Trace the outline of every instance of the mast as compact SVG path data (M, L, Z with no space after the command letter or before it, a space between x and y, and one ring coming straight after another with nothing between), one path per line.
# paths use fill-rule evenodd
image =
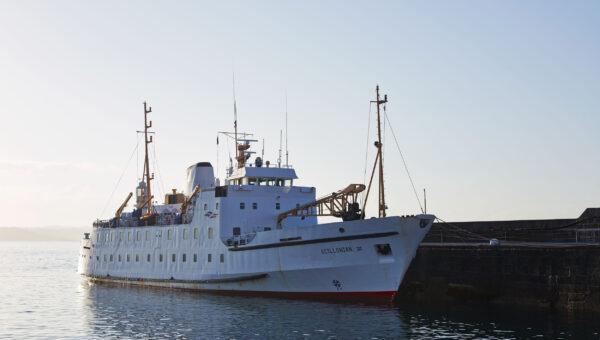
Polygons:
M239 156L238 146L237 127L237 110L236 106L235 87L235 76L233 73L233 94L234 114L234 133L236 157L237 162L238 162L237 166L239 169Z
M386 216L386 208L384 188L383 167L383 162L381 130L380 105L387 103L387 95L385 95L383 100L380 99L379 91L379 87L377 84L376 89L376 100L370 103L377 103L377 117L378 139L375 143L375 147L377 148L377 154L375 160L375 162L369 183L368 188L362 210L361 218L365 218L365 210L367 201L371 187L372 182L378 163L379 165L379 199L378 216L381 218Z
M152 141L152 136L148 137L148 129L152 127L152 121L148 121L148 113L152 113L151 107L147 107L147 103L144 101L144 126L145 148L145 153L144 174L146 185L146 197L150 198L147 204L147 213L150 214L152 213L151 186L151 180L154 178L150 174L149 158L148 153L148 146Z
M288 160L289 156L288 149L288 111L287 98L287 94L286 92L285 101L285 128L286 134L285 143L286 148L285 150L286 160L285 167L288 168L289 168Z

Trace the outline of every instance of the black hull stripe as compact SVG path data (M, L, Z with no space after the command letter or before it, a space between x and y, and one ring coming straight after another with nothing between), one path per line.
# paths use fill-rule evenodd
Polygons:
M252 250L283 247L294 246L309 244L322 243L340 241L351 240L364 239L384 237L396 235L399 233L397 232L386 232L382 233L364 234L359 235L345 236L317 239L309 240L286 242L276 243L261 245L241 247L236 247L228 248L229 251L239 251Z
M213 284L226 283L247 281L261 279L266 278L269 274L259 274L255 275L227 278L219 279L197 280L188 280L166 279L125 278L121 277L105 276L88 276L91 280L106 281L125 281L129 283L150 282L178 283L201 284Z

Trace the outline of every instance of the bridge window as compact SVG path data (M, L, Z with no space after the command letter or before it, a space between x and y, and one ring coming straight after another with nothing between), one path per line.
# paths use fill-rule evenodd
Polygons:
M119 232L119 241L123 241L122 240L123 233L121 232Z
M258 206L257 202L253 202L252 205L252 207L255 211L258 207Z
M140 235L140 231L137 231L136 236L137 241L140 241L141 239Z
M130 262L130 254L127 254L126 259L127 257L127 262Z
M220 254L220 262L223 263L224 263L224 254Z
M136 262L139 262L139 254L136 254Z
M186 262L186 255L185 252L182 256L182 262Z
M194 239L198 239L198 228L194 228Z
M172 238L172 230L170 229L169 228L168 233L167 237L168 235L168 240L171 240Z
M212 254L208 254L208 262L212 262Z
M107 260L107 256L108 255L104 254L104 262L108 261Z
M248 184L251 185L256 185L257 183L257 179L255 178L248 178Z
M275 205L277 210L280 210L280 203L278 202L277 201L276 205Z
M146 241L149 241L150 237L150 231L146 231Z
M122 257L120 253L118 256L118 261L121 262L122 261Z
M218 210L219 208L219 204L218 201L216 204L216 208L214 209Z
M241 231L240 227L234 227L233 230L233 234L234 236L238 236L241 235Z
M204 205L204 210L207 210L207 206L208 206L206 202Z
M183 239L186 240L187 238L187 229L183 229Z
M175 262L176 260L176 254L172 254L172 262Z
M113 232L111 232L111 242L114 242L115 240L115 236Z
M110 258L110 262L114 261L113 260L113 256L111 253L109 260Z
M208 238L211 239L213 238L213 228L211 227L209 228L208 229Z
M132 235L130 230L128 233L128 240L130 243L132 236L131 238Z
M244 202L240 202L240 208L241 210L245 209L245 203Z
M147 254L147 262L150 262L151 260L151 255L149 254Z
M163 262L163 254L159 254L159 262Z
M109 243L108 242L109 235L107 231L105 234L105 243Z
M197 262L197 254L193 254L193 262Z

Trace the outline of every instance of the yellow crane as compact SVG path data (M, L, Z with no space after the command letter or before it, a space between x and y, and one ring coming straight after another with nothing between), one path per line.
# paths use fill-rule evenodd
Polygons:
M125 200L116 212L115 214L115 218L120 218L121 215L128 202L134 193L130 192Z
M180 211L183 216L186 212L190 202L191 202L192 199L197 193L200 189L200 185L196 185L196 186L190 195L190 196L185 199L181 206Z

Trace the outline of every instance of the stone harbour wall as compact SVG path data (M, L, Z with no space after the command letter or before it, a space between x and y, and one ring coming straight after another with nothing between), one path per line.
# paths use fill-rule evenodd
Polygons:
M600 244L561 244L510 242L503 242L498 247L483 243L422 243L415 258L411 264L399 289L397 300L409 302L438 301L463 303L468 302L477 302L537 305L557 308L600 310Z

